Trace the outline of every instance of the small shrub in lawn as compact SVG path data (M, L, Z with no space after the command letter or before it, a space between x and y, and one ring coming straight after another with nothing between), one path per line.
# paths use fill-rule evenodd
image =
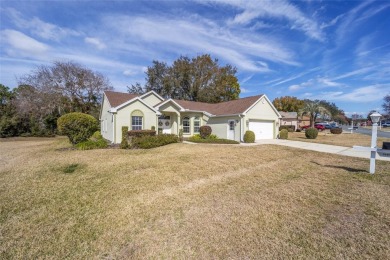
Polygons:
M93 116L83 113L75 112L73 113L69 113L62 116L58 118L57 123L58 129L60 133L67 136L72 144L76 144L87 140L98 128L98 122Z
M206 125L207 126L201 126L200 129L200 135L202 138L206 138L211 135L212 131L211 127Z
M305 135L307 139L316 139L318 135L318 130L315 128L308 128L307 130L306 128Z
M195 142L197 142L199 140L214 140L219 139L217 135L212 134L207 137L208 138L202 138L200 134L196 134L188 138L188 141Z
M279 138L282 139L288 139L288 130L286 129L282 129L279 134Z
M77 149L82 150L100 149L102 149L107 148L108 144L107 143L104 139L101 139L97 140L87 140L79 143L75 145Z
M84 141L81 142L75 145L77 149L82 150L101 149L107 148L108 145L106 140L104 139L99 131L96 131L88 140Z
M128 131L128 126L122 126L122 139L120 144L120 148L122 149L126 149L129 148L129 144L127 139Z
M342 132L342 128L331 128L330 131L332 134L341 134Z
M71 164L67 166L62 169L62 172L67 174L75 172L75 171L79 166L79 164Z
M173 134L162 134L160 135L155 136L157 135L152 136L146 135L139 137L133 137L132 140L132 148L135 148L148 149L157 147L162 146L173 143L177 143L178 141L178 136Z
M252 131L249 130L245 132L244 137L244 142L247 143L254 143L255 141L255 133Z

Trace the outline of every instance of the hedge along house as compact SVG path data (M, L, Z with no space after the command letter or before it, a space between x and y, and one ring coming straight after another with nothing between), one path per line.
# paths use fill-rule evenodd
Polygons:
M101 132L104 138L114 143L120 143L122 136L122 126L127 126L131 130L142 130L155 128L159 133L168 134L178 134L181 129L185 138L199 133L200 126L207 125L212 128L212 133L216 135L220 138L242 141L244 135L247 130L252 130L255 134L256 139L275 139L278 133L280 115L268 98L264 95L253 96L214 104L208 103L163 98L153 91L148 92L142 95L138 95L111 91L105 91L104 93L100 116L101 128Z

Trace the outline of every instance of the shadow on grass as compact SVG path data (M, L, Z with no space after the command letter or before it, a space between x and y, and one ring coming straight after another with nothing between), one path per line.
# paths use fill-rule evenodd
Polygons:
M346 171L354 173L367 173L367 171L365 170L359 169L343 166L327 165L323 165L319 163L312 161L311 162L313 163L320 166L331 168L346 170Z

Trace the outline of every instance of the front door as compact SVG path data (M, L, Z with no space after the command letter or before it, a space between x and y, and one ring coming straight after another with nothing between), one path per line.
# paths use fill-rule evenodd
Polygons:
M160 118L159 121L159 129L162 129L162 133L165 134L171 134L171 121L169 116L165 116L165 118L164 119Z
M227 138L231 140L235 140L235 120L228 120L228 127Z

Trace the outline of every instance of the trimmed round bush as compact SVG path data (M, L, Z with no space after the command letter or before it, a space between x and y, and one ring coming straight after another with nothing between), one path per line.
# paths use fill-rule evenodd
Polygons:
M332 134L341 134L342 132L342 128L331 128L330 131Z
M315 128L308 128L307 130L306 128L305 135L307 139L316 139L318 135L318 130Z
M212 130L210 126L204 125L206 126L201 126L199 130L200 132L200 136L205 139L206 138L210 136L212 132Z
M279 138L282 139L288 139L288 132L290 132L286 129L282 129L279 134Z
M63 135L67 136L72 144L76 144L87 140L98 128L98 121L92 116L87 114L76 112L72 112L74 113L69 113L62 116L58 118L57 123L59 133Z
M244 142L247 143L254 143L255 141L255 133L252 131L249 130L245 132L244 137Z

